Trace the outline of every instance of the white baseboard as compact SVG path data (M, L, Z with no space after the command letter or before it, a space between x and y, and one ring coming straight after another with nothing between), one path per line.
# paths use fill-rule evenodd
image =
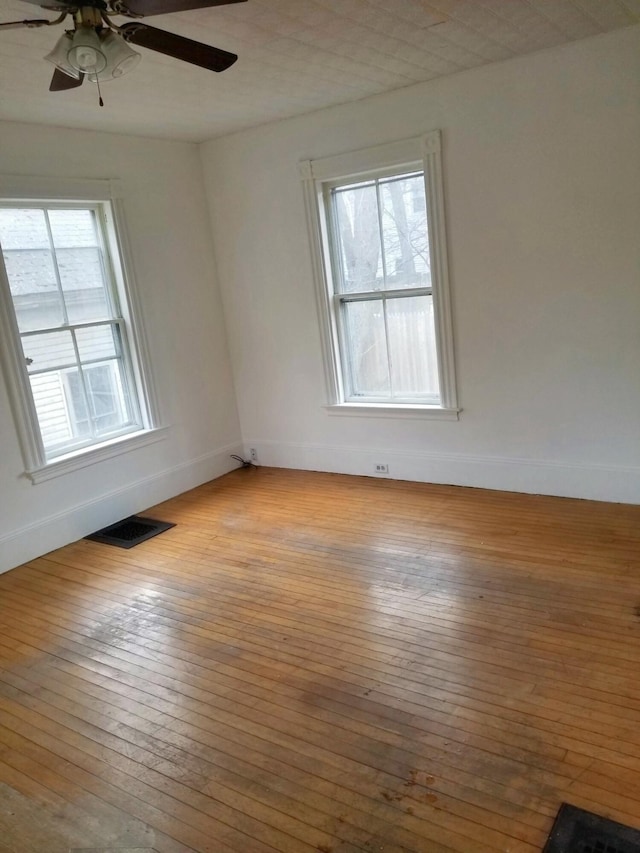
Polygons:
M352 447L256 440L244 443L257 449L260 464L267 466L381 477L391 479L464 486L634 504L640 504L640 467L604 466L517 458L443 454L383 449L375 450ZM377 475L374 468L377 463L389 464L389 475Z
M132 514L139 513L152 506L220 476L237 467L237 463L230 459L230 453L242 454L242 444L235 443L178 466L157 473L150 477L129 484L125 487L100 496L89 502L70 508L12 532L0 538L0 574L57 548L61 547Z
M374 450L351 447L253 440L246 443L246 447L256 447L260 465L276 467L373 476L375 463L389 464L389 473L382 478L465 486L635 504L640 504L640 467L620 467L561 463L545 460L436 454L424 452ZM199 458L159 473L14 531L0 538L0 573L81 538L91 532L225 474L237 465L230 457L231 453L247 456L240 444L231 444Z

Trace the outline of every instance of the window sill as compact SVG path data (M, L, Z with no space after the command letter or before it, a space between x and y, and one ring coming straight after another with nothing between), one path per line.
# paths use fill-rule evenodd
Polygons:
M27 471L26 475L30 478L33 484L38 484L112 458L137 449L150 445L166 438L168 430L164 427L148 430L142 430L112 439L97 446L82 449L53 459L44 465Z
M328 415L377 417L388 418L406 418L444 420L458 420L460 409L456 408L445 408L437 406L414 405L408 404L362 403L342 403L325 406Z

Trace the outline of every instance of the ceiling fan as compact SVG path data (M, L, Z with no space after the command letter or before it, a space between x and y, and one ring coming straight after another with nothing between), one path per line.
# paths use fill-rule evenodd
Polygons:
M21 27L34 28L62 24L69 15L74 26L65 31L49 54L44 58L56 66L50 86L50 91L63 91L81 86L85 78L95 83L118 78L135 68L142 56L129 45L135 44L216 72L224 71L238 59L237 55L148 25L140 20L149 16L236 3L246 0L22 0L49 11L59 12L60 16L54 20L38 19L0 23L0 29ZM118 26L112 20L112 16L125 16L136 20Z

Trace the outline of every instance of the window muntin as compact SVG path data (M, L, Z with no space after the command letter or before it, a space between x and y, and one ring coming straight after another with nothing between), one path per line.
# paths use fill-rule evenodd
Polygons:
M333 319L336 327L344 396L346 402L379 402L439 405L441 401L439 383L436 334L424 172L414 169L352 181L325 183L324 201L329 230Z
M64 454L142 429L142 421L127 339L127 325L120 308L120 300L109 253L105 224L107 203L87 204L30 204L1 202L0 207L0 242L17 328L21 343L45 462Z

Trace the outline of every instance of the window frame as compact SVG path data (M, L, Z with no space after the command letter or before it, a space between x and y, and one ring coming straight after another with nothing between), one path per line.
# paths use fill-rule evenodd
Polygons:
M39 483L165 438L166 430L161 427L156 393L150 367L151 362L143 326L123 214L123 188L120 181L110 180L55 179L0 176L0 206L93 208L100 219L99 238L104 241L105 260L115 293L108 296L117 300L117 318L111 322L123 322L127 330L125 362L136 390L139 428L112 435L103 441L81 446L48 458L44 448L22 347L18 325L3 259L0 254L0 351L12 409L25 466L25 473L33 483Z
M311 252L312 269L322 344L327 396L326 408L329 414L362 414L370 416L422 417L456 420L459 414L455 375L453 331L445 220L441 133L436 129L424 136L320 159L303 161L299 165L299 175L302 181ZM359 402L351 398L345 380L347 365L343 364L341 353L342 324L338 322L337 310L347 294L340 294L334 285L332 255L335 251L334 239L326 208L332 188L346 184L407 173L418 171L424 174L433 299L440 399L438 403L367 398ZM376 290L376 298L388 298L391 290L381 297ZM414 290L411 295L421 295L423 288Z

